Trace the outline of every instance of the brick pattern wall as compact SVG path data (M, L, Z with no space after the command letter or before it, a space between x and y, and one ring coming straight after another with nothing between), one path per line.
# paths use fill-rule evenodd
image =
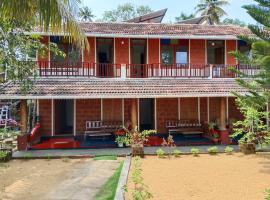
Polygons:
M88 39L89 46L89 50L84 50L84 62L88 62L93 63L95 62L96 51L95 46L95 37L90 37L86 38Z
M180 103L180 118L184 120L197 120L198 118L198 98L181 98Z
M207 122L208 113L207 112L207 98L200 98L200 118L201 122Z
M129 39L127 38L115 38L115 63L120 64L128 64L129 62L129 50L130 52L129 45Z
M132 99L124 99L124 121L125 125L129 120L131 123L131 105ZM136 105L136 111L137 109L137 103Z
M159 39L149 39L148 42L148 62L149 64L153 63L157 63L161 62L159 60Z
M100 121L101 119L101 100L99 99L89 99L87 100L76 100L76 126L77 134L81 134L84 133L85 129L85 125L86 121Z
M104 99L103 102L103 120L106 121L122 121L122 99Z
M220 106L221 98L217 97L218 98L214 97L216 98L209 98L209 115L210 121L218 121L220 118Z
M39 104L40 122L41 126L39 131L42 135L47 136L51 136L51 124L52 126L51 117L52 108L51 104L51 100L39 100Z
M190 63L197 64L205 64L206 60L205 55L205 40L190 40Z
M236 64L236 59L228 53L236 50L236 42L238 41L234 40L226 40L226 49L227 47L226 56L227 57L226 61L227 59L226 63L229 64Z
M177 120L178 118L178 99L176 98L172 98L174 99L158 99L156 100L157 124L157 129L158 133L167 133L166 125L166 121L171 120Z
M229 98L228 101L229 111L228 116L229 120L233 119L235 120L239 120L243 119L243 115L241 114L239 109L237 107L235 100L235 98Z

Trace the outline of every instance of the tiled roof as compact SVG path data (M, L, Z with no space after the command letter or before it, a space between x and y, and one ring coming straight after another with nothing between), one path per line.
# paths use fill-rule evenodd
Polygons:
M161 23L167 11L167 9L164 9L160 10L146 14L132 19L126 21L126 22L139 23Z
M250 36L252 35L249 29L237 26L231 25L211 25L189 24L174 24L152 23L82 23L81 25L88 36L92 34L95 35L99 34L104 35L109 34L115 35L144 36L157 36L155 37L162 36L186 37L205 36L216 36L214 37L223 36L227 36L236 37L240 35L245 35Z
M35 81L33 89L26 94L21 94L19 84L10 82L1 87L0 99L40 99L61 98L66 99L70 98L74 99L95 98L158 98L181 97L205 97L232 96L231 92L234 91L242 93L246 92L244 89L237 85L233 79L138 79L134 80L128 79L124 80L120 79L88 79L68 78L64 79L54 78L49 78L45 79L43 78Z

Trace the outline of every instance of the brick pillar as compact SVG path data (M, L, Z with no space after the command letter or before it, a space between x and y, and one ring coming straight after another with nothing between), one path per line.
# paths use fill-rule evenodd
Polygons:
M221 98L220 109L220 128L219 126L220 134L221 144L226 144L224 145L230 144L229 132L228 131L226 128L226 98L224 97Z
M137 103L136 99L132 99L131 106L131 118L132 128L135 128L137 125L137 111L136 106L137 108Z

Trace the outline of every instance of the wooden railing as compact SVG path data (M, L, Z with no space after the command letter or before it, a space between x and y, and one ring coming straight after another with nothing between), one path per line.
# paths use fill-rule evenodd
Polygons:
M163 78L161 77L170 78L234 78L243 76L252 76L256 75L259 71L259 67L255 67L248 65L222 65L200 64L176 64L166 65L157 63L151 64L112 64L102 63L80 62L68 62L38 61L37 63L39 74L39 76L44 77L56 76L73 77L88 77L111 78ZM234 68L241 73L235 73L228 68Z
M71 76L75 77L79 77L83 76L88 77L112 78L117 77L121 77L121 65L117 64L98 63L82 62L71 62L73 61L65 62L43 61L38 61L37 64L38 66L39 76L63 76L67 77Z

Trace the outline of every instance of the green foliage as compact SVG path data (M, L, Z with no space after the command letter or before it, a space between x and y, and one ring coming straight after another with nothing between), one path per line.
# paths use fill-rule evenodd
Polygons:
M159 159L160 158L164 158L165 156L165 151L163 149L159 148L156 152L156 153Z
M0 162L6 162L10 160L12 156L12 152L7 150L0 150Z
M123 161L122 161L119 166L115 171L114 173L100 189L95 196L95 200L114 200L115 195L118 183L122 169L123 165Z
M11 148L8 145L4 144L4 139L11 138L13 138L19 135L20 135L20 131L16 131L11 128L7 128L9 127L5 128L1 128L0 131L0 147L7 148Z
M234 149L233 147L227 146L224 150L225 153L230 155L231 154L233 153Z
M100 156L96 156L92 159L95 160L97 161L98 160L117 160L117 156L115 155L98 155Z
M190 19L195 18L195 14L187 14L183 12L181 12L180 16L176 17L175 18L176 23L177 22L181 22L181 21Z
M173 157L179 157L180 156L182 152L180 150L176 149L171 153L175 156Z
M95 16L92 14L92 10L88 7L86 6L79 9L78 17L79 17L81 21L86 22L92 22L92 20Z
M270 189L267 189L266 191L266 195L265 200L270 200Z
M145 6L141 5L142 6L136 6L131 3L124 3L126 4L118 5L119 6L115 9L110 11L105 11L103 15L103 21L110 22L116 22L126 21L130 19L144 15L149 13L153 11L152 10L149 6Z
M31 159L33 156L33 154L29 152L27 153L25 153L23 157L25 158L23 159Z
M246 27L247 25L245 22L238 19L226 18L222 21L222 24L229 25L236 25L242 27Z
M218 153L218 147L214 146L215 147L211 147L207 149L208 153L214 155Z
M198 156L200 152L201 151L197 148L195 148L193 147L190 151L193 155L194 156Z
M115 142L119 144L125 144L126 142L126 137L122 136L117 136Z
M208 123L208 127L210 130L213 129L211 130L215 129L216 125L216 123L212 121L209 121Z
M153 198L153 195L148 191L148 187L149 186L145 185L144 180L142 176L141 163L140 157L135 157L133 167L132 174L131 179L132 177L132 181L134 184L134 189L132 192L132 194L133 200L145 200Z
M202 15L200 16L205 16L205 18L210 25L217 24L221 23L220 22L220 18L227 14L223 9L222 7L227 5L230 3L226 0L201 0L199 4L196 7L196 13L200 13Z

